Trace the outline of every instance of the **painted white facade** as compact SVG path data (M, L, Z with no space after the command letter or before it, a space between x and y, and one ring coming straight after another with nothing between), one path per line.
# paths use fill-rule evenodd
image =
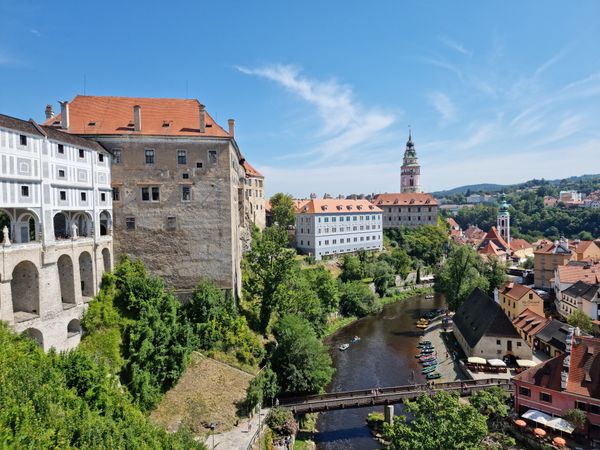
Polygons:
M113 265L111 163L110 154L96 143L28 122L0 115L0 251L0 318L20 332L26 332L36 339L45 350L54 347L59 350L72 348L78 344L81 333L80 320L87 303L97 293L103 272L111 270Z
M301 208L296 215L296 247L303 253L315 256L318 261L326 256L363 251L381 250L383 245L383 231L382 210L371 205L372 209L368 208L347 210L347 205L343 205L342 211L331 207L331 211L311 212L309 207L305 205L306 211Z

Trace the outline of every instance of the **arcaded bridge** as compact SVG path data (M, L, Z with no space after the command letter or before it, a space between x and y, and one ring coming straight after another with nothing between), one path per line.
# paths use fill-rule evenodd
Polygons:
M361 390L340 392L283 399L279 402L281 407L289 409L295 414L307 413L373 406L391 405L414 399L424 393L434 393L442 390L457 393L461 396L467 396L474 392L498 386L512 393L514 386L511 380L492 378L480 380L470 380L424 384L417 384L383 388L376 388Z

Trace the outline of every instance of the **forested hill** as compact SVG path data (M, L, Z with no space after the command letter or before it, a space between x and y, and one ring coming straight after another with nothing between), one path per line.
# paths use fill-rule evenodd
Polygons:
M559 188L563 190L568 189L576 189L584 192L589 189L593 189L593 185L600 185L600 174L592 174L570 177L563 179L548 180L542 179L534 179L521 183L509 185L493 184L488 183L468 185L462 186L447 190L432 192L436 198L451 196L456 194L479 193L512 192L521 189L543 186L551 186Z

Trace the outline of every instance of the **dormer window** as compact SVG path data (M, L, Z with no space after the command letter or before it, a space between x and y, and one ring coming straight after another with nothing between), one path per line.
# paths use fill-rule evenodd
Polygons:
M162 124L162 127L167 128L171 126L171 121L164 120Z
M328 209L328 208L325 204L323 207L322 205L322 210L325 211L329 210Z
M341 205L337 205L337 210L341 211L342 210L342 206Z

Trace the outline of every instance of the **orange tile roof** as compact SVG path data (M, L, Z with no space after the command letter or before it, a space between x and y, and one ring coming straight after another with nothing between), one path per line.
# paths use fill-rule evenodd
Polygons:
M498 256L502 256L506 254L506 252L498 247L492 240L490 240L484 245L478 249L478 253L481 255L491 256L489 255Z
M575 342L572 348L570 362L568 381L566 390L573 393L595 398L600 398L600 339L596 338L580 336L574 338Z
M527 308L518 315L513 321L513 325L517 328L522 330L529 335L535 335L545 327L550 321L550 319L539 315Z
M246 172L246 175L251 177L260 178L264 178L264 176L259 172L245 159L244 158L243 166Z
M425 193L385 193L381 194L377 194L374 198L373 203L379 206L409 205L426 205L437 206L438 204L436 199L431 194Z
M529 293L534 290L527 286L520 284L511 282L507 284L500 288L500 292L505 295L515 300L518 300Z
M297 205L297 212L307 214L326 214L355 213L381 213L382 210L367 200L361 199L311 199L305 201L302 203Z
M600 283L600 263L585 266L579 265L571 265L559 266L557 267L558 277L561 283L575 283L578 281L582 281L588 284L593 284Z
M450 227L455 228L460 228L459 224L458 224L454 218L450 217L445 219L447 220L446 221Z
M69 133L88 135L142 135L165 136L190 136L231 137L228 132L221 128L207 112L205 116L206 133L199 133L200 120L199 101L194 99L135 98L131 97L96 96L84 96L78 95L69 104ZM137 132L133 129L134 114L132 108L138 104L141 108L141 131ZM60 125L61 113L47 121L45 125Z
M533 245L526 241L526 240L518 238L512 238L510 242L510 246L513 251L515 251L525 249L533 248Z

